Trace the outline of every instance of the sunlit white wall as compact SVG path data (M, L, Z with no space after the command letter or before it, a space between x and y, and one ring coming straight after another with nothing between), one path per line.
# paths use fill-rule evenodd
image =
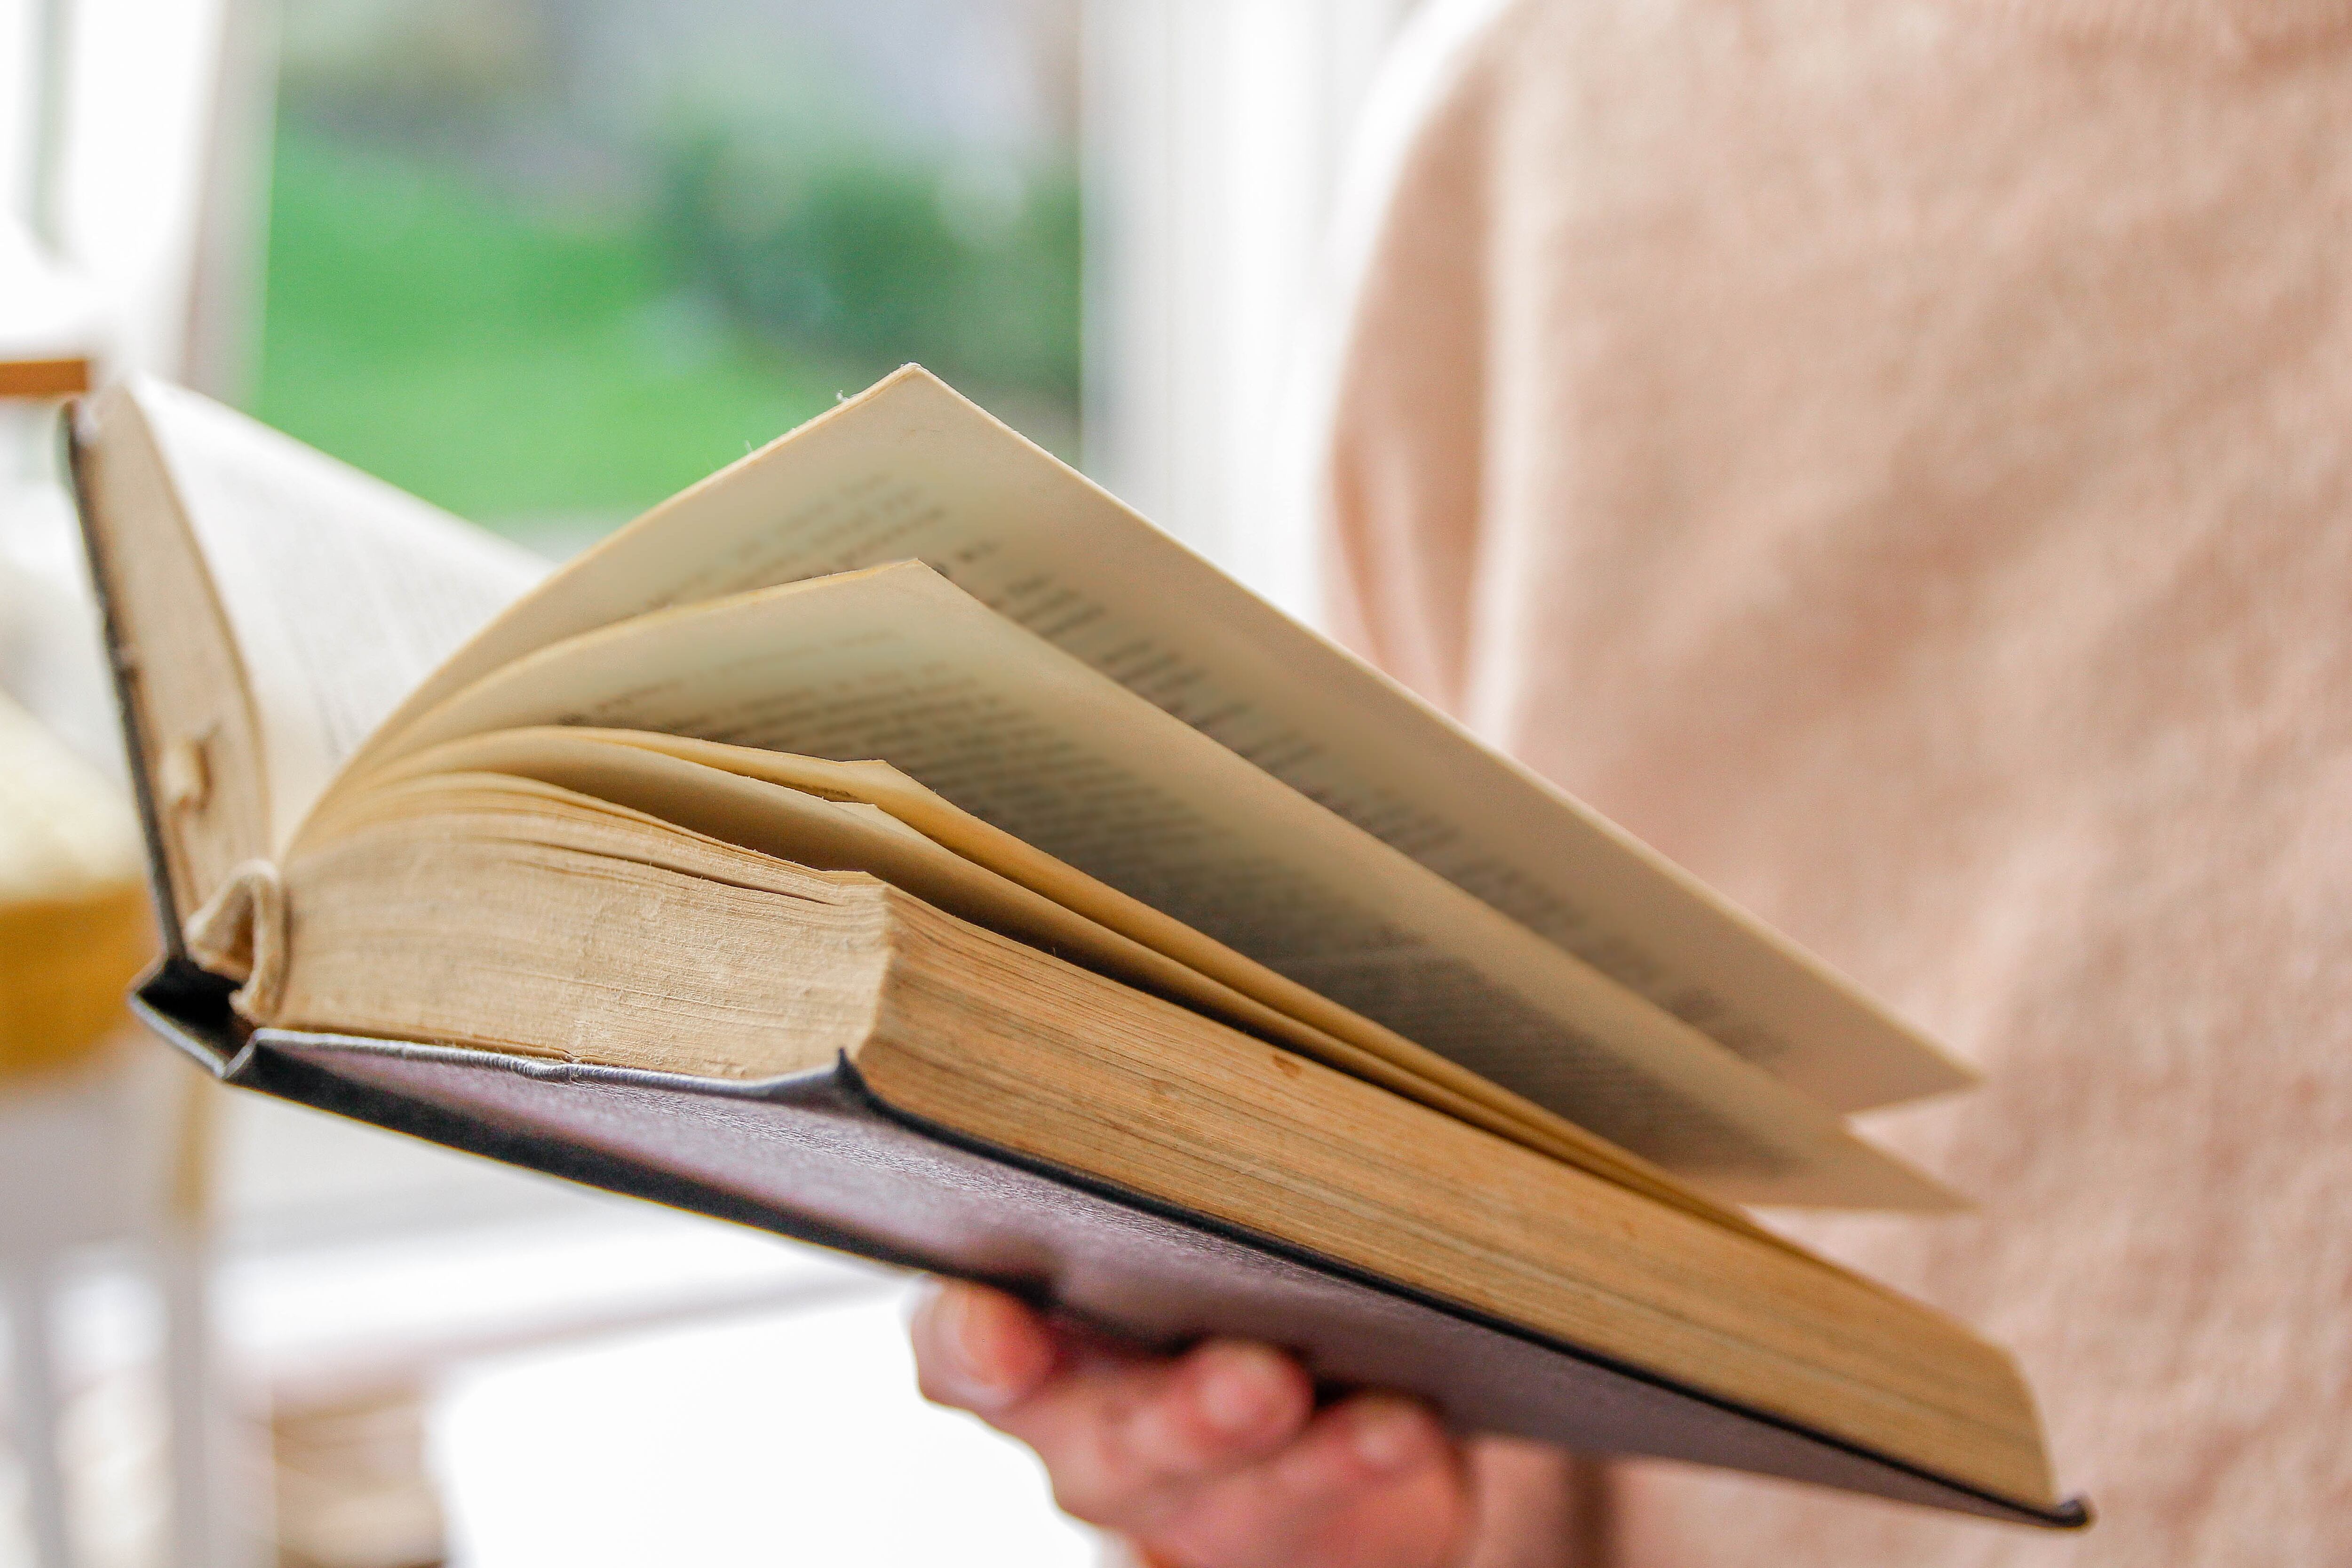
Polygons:
M219 42L233 0L0 0L0 171L9 211L29 221L63 260L96 285L113 308L108 348L112 364L176 374L185 366L202 226L224 216L211 202L216 117L223 79ZM45 54L58 67L53 97L37 89ZM40 122L45 100L58 110L47 127Z
M1087 174L1087 465L1099 481L1292 614L1313 621L1318 608L1314 543L1304 500L1306 382L1328 321L1326 230L1347 149L1379 58L1412 0L1087 0L1085 126Z
M627 1339L484 1364L451 1387L436 1424L437 1455L451 1515L454 1568L639 1568L656 1563L707 1568L955 1563L961 1568L1080 1568L1097 1560L1095 1538L1053 1512L1041 1468L1029 1453L964 1417L923 1404L914 1390L898 1298L869 1298L775 1318Z

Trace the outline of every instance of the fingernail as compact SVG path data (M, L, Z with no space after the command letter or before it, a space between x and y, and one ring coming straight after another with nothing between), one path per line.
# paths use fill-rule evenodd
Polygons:
M1418 1460L1423 1455L1425 1435L1423 1418L1418 1412L1406 1406L1382 1405L1361 1410L1355 1419L1350 1443L1359 1459L1372 1469L1385 1471L1402 1468Z
M938 1369L935 1375L953 1402L980 1412L997 1408L1011 1401L1015 1391L1007 1384L990 1378L981 1370L983 1359L974 1342L976 1323L966 1295L951 1290L940 1297L932 1307L942 1343L949 1353L949 1364Z
M1222 1434L1236 1436L1258 1429L1270 1422L1279 1393L1264 1369L1236 1354L1221 1364L1207 1369L1194 1394L1198 1409L1204 1422Z

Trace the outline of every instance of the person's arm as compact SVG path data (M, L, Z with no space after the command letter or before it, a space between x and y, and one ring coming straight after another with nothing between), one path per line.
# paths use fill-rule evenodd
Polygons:
M1578 1524L1570 1458L1532 1442L1450 1436L1424 1405L1392 1394L1361 1394L1318 1409L1307 1375L1291 1358L1261 1344L1213 1340L1174 1358L1151 1357L1089 1340L1049 1322L1010 1296L980 1287L950 1283L925 1300L910 1325L920 1385L929 1399L969 1411L1033 1447L1045 1463L1058 1504L1076 1517L1124 1535L1150 1560L1177 1568L1572 1568Z

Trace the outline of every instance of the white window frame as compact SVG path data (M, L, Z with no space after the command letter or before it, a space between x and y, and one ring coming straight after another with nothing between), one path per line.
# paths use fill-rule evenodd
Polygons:
M1315 623L1321 609L1316 544L1297 475L1308 458L1297 416L1323 288L1333 277L1325 238L1341 169L1377 64L1412 0L1086 0L1082 133L1087 164L1086 463L1094 476L1171 532L1294 615Z

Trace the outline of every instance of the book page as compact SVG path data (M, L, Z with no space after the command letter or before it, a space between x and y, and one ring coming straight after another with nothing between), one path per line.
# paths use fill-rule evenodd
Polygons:
M1842 1111L1965 1086L1973 1074L1832 971L1549 784L1487 748L1394 683L1267 605L1103 491L912 366L671 501L565 569L470 645L403 710L405 718L531 649L647 610L904 559L920 559L973 595L1738 1054Z
M1092 918L1121 896L1024 846L1017 877L954 847L990 836L1017 845L882 763L844 763L629 731L533 727L493 731L436 746L372 773L365 788L334 791L306 822L288 857L290 861L373 820L379 802L413 780L493 773L530 780L644 813L671 825L813 868L870 873L945 911L1259 1036L1669 1205L1765 1238L1772 1234L1626 1152L1139 905L1141 920ZM1033 883L1048 883L1066 897L1050 897Z
M887 761L959 807L1268 967L1712 1192L1738 1202L1892 1207L1948 1207L1944 1190L1854 1138L1823 1108L1092 669L998 616L925 566L906 564L788 586L644 617L545 648L467 688L371 749L377 768L435 744L500 729L558 722L647 730L826 758Z
M453 650L546 574L546 564L527 552L203 397L160 383L142 382L131 393L159 448L241 659L258 720L271 843L281 847L346 757Z
M157 865L152 868L167 950L177 948L182 916L204 905L242 863L271 853L259 728L236 647L146 421L128 392L119 384L77 405L72 425L71 472L126 727L138 753L130 759Z

